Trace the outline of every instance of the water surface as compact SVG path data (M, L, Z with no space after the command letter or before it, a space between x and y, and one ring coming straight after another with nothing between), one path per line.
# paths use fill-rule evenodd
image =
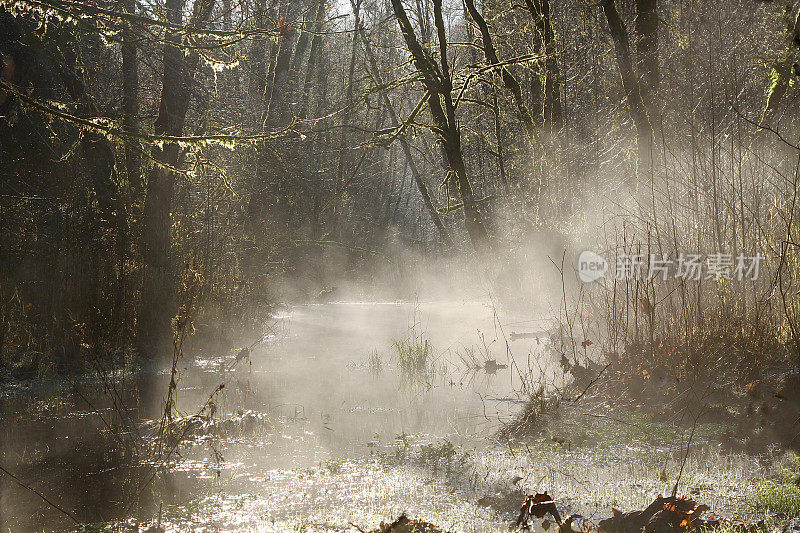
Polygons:
M164 505L179 506L214 493L230 498L252 498L262 492L261 501L270 501L269 493L287 497L280 505L273 501L270 519L315 510L299 496L304 493L296 472L325 467L329 474L341 475L350 461L369 461L398 447L445 442L468 448L479 446L519 409L521 378L535 373L534 366L551 364L536 339L508 341L510 330L541 329L548 321L528 318L509 327L489 302L455 301L450 302L344 302L298 306L275 315L264 327L264 335L244 360L235 360L240 346L220 354L189 346L179 366L178 410L184 415L195 413L221 383L226 387L214 397L214 421L163 468L137 463L125 440L150 435L153 424L139 418L139 405L159 403L168 384L167 371L140 379L113 375L75 379L54 393L45 387L20 386L6 390L3 397L3 465L20 476L20 480L83 522L104 522L135 515L143 519ZM12 480L2 478L2 519L12 526L57 528L69 526L70 519ZM428 346L424 370L403 371L398 343L408 346ZM128 433L117 414L130 412ZM150 476L157 480L151 489L141 486ZM339 492L348 482L327 483Z

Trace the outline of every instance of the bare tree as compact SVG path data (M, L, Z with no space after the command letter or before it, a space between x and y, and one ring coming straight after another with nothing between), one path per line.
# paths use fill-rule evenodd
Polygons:
M317 15L324 16L324 0L313 0L312 4L302 23L300 32L290 66L289 84L289 90L292 95L300 96L301 101L303 95L297 95L296 91L299 85L301 75L306 57L306 53L313 39L312 34L316 33L315 27L321 22Z
M539 51L545 54L544 68L545 80L543 88L537 77L537 91L544 89L544 98L538 97L537 101L545 103L543 116L545 123L552 129L559 129L562 125L561 84L559 64L556 52L556 44L555 33L552 26L550 7L550 0L525 0L525 4L533 20L542 44Z
M611 33L615 48L615 53L623 87L637 133L638 154L640 170L650 167L652 161L653 139L653 129L642 94L641 85L635 69L632 57L628 33L615 5L615 0L602 0L601 4L605 14Z
M352 35L349 58L348 74L345 86L344 109L341 115L341 131L339 137L339 144L336 168L336 173L334 179L334 195L333 202L334 208L330 214L334 215L340 204L344 189L343 178L348 161L347 138L347 130L352 112L355 71L359 33L358 30L361 26L360 12L361 0L356 0L353 4L354 29ZM334 235L339 238L339 227L335 217L332 223Z
M767 100L764 108L761 123L767 125L774 121L779 114L781 104L790 85L790 81L796 73L792 71L797 63L800 47L800 10L797 5L791 5L786 9L785 16L786 29L784 34L785 50L772 62L771 83L767 95Z
M284 126L290 117L290 108L289 104L291 95L289 83L290 75L291 60L298 32L296 27L303 5L303 0L289 0L286 11L279 20L277 30L279 41L277 56L275 61L271 84L269 88L268 107L266 122L268 127L276 126Z
M658 39L659 18L657 9L658 5L658 0L635 0L636 14L634 29L637 36L636 49L637 66L643 99L648 108L651 118L656 117L656 104L660 82Z
M173 169L177 168L181 149L177 143L164 143L163 148L157 145L153 148L151 156L155 162L148 173L147 192L143 213L142 254L145 268L140 307L137 323L136 343L139 354L146 359L158 355L165 340L169 338L170 322L175 310L174 295L173 264L170 251L172 222L171 213L176 174ZM195 72L199 59L196 50L185 54L181 47L181 37L173 30L166 30L164 38L163 61L164 71L158 117L155 122L154 131L156 135L179 136L183 135L185 119ZM215 0L201 0L195 3L191 19L187 27L191 29L204 26L211 14ZM166 0L167 21L176 28L181 25L185 0Z
M412 176L432 221L439 232L442 239L445 243L450 243L450 237L434 205L430 194L415 160L405 133L399 133L398 138L408 165L411 171ZM359 31L372 78L378 87L383 87L384 83L379 70L375 56L363 25ZM384 105L389 114L389 118L393 128L402 127L397 112L386 91L382 90L381 94ZM355 11L355 1L351 1Z
M481 13L476 8L474 0L465 0L465 4L471 18L474 20L480 31L482 40L484 53L487 64L498 69L503 83L507 90L511 93L520 119L529 137L535 138L535 131L533 121L527 108L520 84L514 76L506 66L500 62L487 24Z
M122 95L123 125L126 132L134 134L138 132L138 84L139 86L136 36L131 22L126 22L122 34L121 54L122 60ZM141 175L140 158L133 140L126 142L125 155L127 178L135 198L143 192ZM122 6L126 14L136 15L136 0L124 0Z
M392 6L406 44L411 54L415 66L422 76L422 82L429 95L428 102L433 124L432 128L439 138L449 165L454 176L461 199L464 215L465 228L475 249L480 252L486 251L489 244L489 238L479 206L475 199L473 189L468 176L461 147L461 136L460 129L456 116L456 108L452 95L453 85L447 53L447 43L445 26L442 13L442 0L434 0L434 20L438 39L440 64L437 64L427 51L421 45L409 20L401 0L392 0Z

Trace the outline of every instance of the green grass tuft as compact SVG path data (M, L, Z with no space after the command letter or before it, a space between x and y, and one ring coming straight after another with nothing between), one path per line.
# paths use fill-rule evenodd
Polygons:
M768 510L777 513L794 516L800 516L800 487L793 483L778 483L770 481L766 481L756 486L753 492L752 501L756 508Z
M394 341L394 347L397 355L399 367L404 374L409 375L423 375L431 372L432 362L432 346L422 333L415 326L410 329L406 338Z

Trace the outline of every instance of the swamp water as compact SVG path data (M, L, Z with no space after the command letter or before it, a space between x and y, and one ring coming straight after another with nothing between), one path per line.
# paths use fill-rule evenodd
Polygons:
M105 384L115 390L117 405L112 404L101 380L83 380L55 393L17 385L3 392L0 408L0 463L27 487L6 476L0 477L0 530L30 531L76 528L73 518L96 529L137 530L159 523L168 531L356 531L352 524L367 530L404 512L455 531L507 531L522 491L549 489L564 509L597 518L608 516L609 506L632 508L649 502L656 493L669 493L671 483L658 479L662 467L676 474L686 428L653 426L635 421L609 425L588 412L583 419L555 423L555 428L527 445L505 446L492 440L493 434L521 408L523 382L553 373L554 359L546 352L546 342L531 337L510 341L510 332L547 329L548 320L520 321L498 315L490 304L478 302L429 303L339 303L299 306L276 316L247 359L236 361L236 350L228 354L186 354L180 365L178 408L184 415L194 414L222 382L226 387L215 397L214 421L190 435L190 442L164 465L136 462L116 427L106 427L114 411L130 410L132 433L148 434L148 425L133 422L137 398L163 397L169 377L164 374L134 384L109 375ZM712 445L694 448L684 475L686 489L722 515L757 517L764 513L746 506L748 485L766 474L773 459L722 455Z

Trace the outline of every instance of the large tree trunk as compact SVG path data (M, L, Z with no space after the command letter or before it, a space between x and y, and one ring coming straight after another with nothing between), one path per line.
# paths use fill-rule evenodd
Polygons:
M637 66L641 88L642 96L651 118L651 122L656 121L658 105L658 94L660 81L659 72L658 25L657 0L636 0L636 16L634 28L637 38L636 46L637 60Z
M296 25L303 5L302 0L289 0L289 4L285 15L281 18L277 29L279 42L271 84L269 88L268 109L266 123L268 127L279 126L285 126L291 114L289 107L290 98L289 89L289 78L292 55L297 35Z
M113 221L116 238L116 256L122 261L127 249L128 230L126 212L123 200L117 184L117 177L115 166L114 148L108 139L98 133L92 132L85 132L81 139L81 149L99 208L107 220ZM98 117L99 113L88 98L84 85L80 83L80 90L67 87L71 97L77 102L82 114L88 117ZM79 69L69 69L75 72Z
M231 30L232 26L232 7L231 0L222 0L223 12L223 28L226 30Z
M314 0L310 14L315 18L311 20L306 16L301 27L300 33L291 62L289 80L289 90L291 95L300 96L295 92L299 87L300 77L305 59L306 53L313 38L311 37L314 27L318 24L320 19L316 18L317 15L321 10L324 14L324 9L320 10L320 6L324 6L325 0ZM293 104L298 103L297 108L302 110L302 98L297 102L293 102Z
M487 252L490 246L488 235L484 224L482 215L476 201L463 159L460 130L455 117L455 108L452 96L452 82L447 55L447 45L441 0L434 0L434 18L439 42L440 56L440 65L436 64L419 42L401 0L390 0L402 33L415 65L422 75L422 82L430 94L428 101L434 128L441 141L445 156L454 175L462 203L465 227L475 250L481 253Z
M121 50L122 62L122 94L123 128L128 133L135 134L138 130L137 122L138 112L138 69L136 36L130 23L126 23L123 30ZM125 143L125 157L127 178L134 199L138 199L143 191L140 163L140 157L134 140L130 139ZM130 15L136 15L136 0L123 0L122 6L125 12Z
M322 27L326 12L326 1L320 0L317 6L314 28L314 35L311 41L311 45L306 72L306 76L304 81L299 109L299 118L306 118L309 114L309 107L311 99L311 94L322 52L323 42Z
M289 0L286 10L279 19L276 29L278 43L276 56L265 95L265 117L262 123L268 131L287 126L291 118L289 87L289 78L292 55L297 35L296 25L303 5L303 0ZM289 203L280 194L281 184L273 178L274 154L266 146L261 146L257 155L255 188L248 202L248 214L254 240L263 234L268 217L273 214L283 223L288 223L289 213ZM255 264L251 264L248 269L251 276L257 274Z
M146 360L152 360L161 355L171 336L171 320L175 312L175 284L171 251L171 236L172 224L171 211L175 182L175 173L168 169L177 167L181 149L176 143L164 143L162 147L154 146L151 156L156 163L149 170L143 217L142 248L144 271L140 309L137 322L136 345L139 356ZM158 115L153 129L156 135L182 136L192 83L198 60L197 53L190 53L187 58L179 47L180 37L171 31L166 31L163 55L164 74ZM198 27L204 25L212 11L214 0L197 0L189 27ZM167 0L165 5L168 21L175 26L180 26L185 0Z
M614 0L602 0L602 6L614 41L616 58L620 72L623 88L637 132L637 141L640 172L652 165L653 140L653 129L642 94L641 87L634 66L631 54L628 33L616 8Z
M285 177L275 178L278 173L285 174L284 169L290 168L293 148L276 155L269 146L259 146L256 162L256 178L247 208L250 237L255 248L261 248L260 242L269 232L265 231L268 223L276 223L285 230L292 222L292 205L288 196ZM303 5L303 0L288 0L288 4L278 20L275 30L278 42L274 63L267 78L268 84L265 94L265 114L262 124L268 131L288 126L292 116L290 87L290 72L292 56L298 32L296 27ZM255 254L251 254L245 262L245 269L249 279L256 279L261 273L261 259ZM273 55L268 52L267 59ZM268 17L274 18L271 12Z
M256 35L253 39L249 55L249 69L250 73L249 82L250 103L259 106L264 106L266 101L265 96L267 81L266 50L266 38L262 35ZM254 7L254 24L255 28L260 30L265 27L266 9L266 0L256 0ZM262 122L266 115L266 107L262 107L254 116L258 117Z
M556 50L556 43L555 34L552 26L549 0L525 0L526 6L534 21L541 43L539 51L545 53L545 82L543 88L540 81L536 80L534 89L544 90L544 99L539 95L535 95L536 101L543 101L544 107L543 115L545 124L551 130L560 129L563 123L561 100L561 89L560 70Z
M80 146L95 195L103 219L111 221L114 238L114 259L117 267L116 296L112 313L112 321L117 324L123 303L125 276L125 264L129 247L129 232L126 205L118 184L118 178L115 165L115 153L113 144L104 136L96 132L85 132L81 137ZM87 117L99 117L100 113L91 97L81 74L83 70L80 64L74 43L68 43L64 53L65 63L60 71L61 78L67 92L75 102L81 114Z

